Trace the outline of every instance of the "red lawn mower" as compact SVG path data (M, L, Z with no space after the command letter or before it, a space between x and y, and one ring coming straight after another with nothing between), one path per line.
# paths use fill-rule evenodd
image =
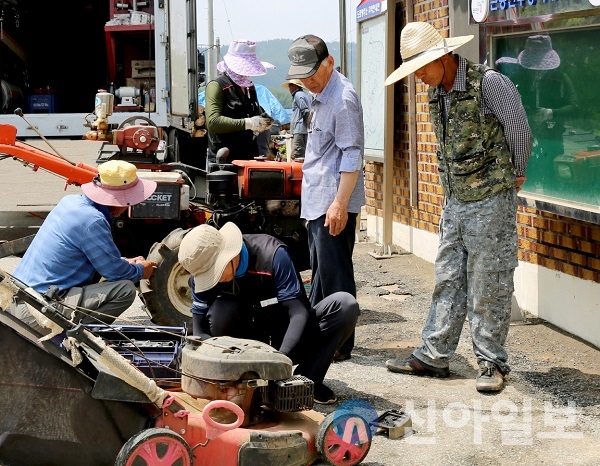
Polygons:
M185 328L84 326L68 320L61 311L64 304L49 293L41 295L0 270L0 337L3 343L0 361L0 457L6 466L59 464L63 466L77 465L158 466L308 465L321 460L330 465L356 465L363 461L369 450L374 429L369 411L344 406L325 416L313 410L313 382L301 376L293 376L292 360L264 343L227 337L216 337L202 342L186 336ZM46 336L5 311L15 299L25 302L35 320L51 330Z

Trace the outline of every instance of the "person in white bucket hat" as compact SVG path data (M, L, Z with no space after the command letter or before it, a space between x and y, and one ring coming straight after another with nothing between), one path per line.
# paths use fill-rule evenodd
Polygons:
M254 84L250 77L266 75L268 69L275 69L274 65L259 60L256 53L256 42L247 40L233 40L227 52L216 68L222 73L207 85L205 92L205 110L208 135L208 144L207 163L215 162L218 150L225 147L229 149L228 162L235 160L250 160L260 155L260 147L265 147L264 143L259 146L258 137L271 137L268 132L274 121L260 106Z
M258 340L268 343L289 357L297 367L294 373L310 378L314 383L315 403L330 404L337 400L335 394L323 381L336 350L352 332L359 314L359 307L355 298L347 292L338 292L326 297L314 306L309 303L300 277L285 244L269 234L243 234L233 222L227 222L219 230L207 224L200 225L190 230L183 238L178 251L179 262L191 275L193 335L203 340L218 336L228 336Z
M403 64L384 81L387 86L412 73L428 86L429 110L438 144L437 160L439 176L445 197L439 228L439 244L435 267L435 285L430 310L422 333L423 345L415 349L407 359L390 359L385 364L391 372L444 378L449 376L449 362L457 347L465 319L469 319L473 348L479 367L475 389L485 392L498 392L504 387L504 376L510 372L505 344L511 316L514 270L518 264L516 223L517 191L525 179L525 171L530 153L532 136L518 91L507 77L483 65L473 63L452 52L470 40L472 36L445 38L429 23L413 22L402 28L400 45Z
M13 276L39 293L44 295L52 285L57 288L57 297L62 299L68 304L63 310L67 316L84 323L111 323L133 303L136 295L136 283L151 276L157 264L142 257L123 258L113 239L111 229L112 219L121 215L130 207L148 199L156 189L156 182L139 178L135 165L121 160L112 160L99 165L97 178L81 186L83 194L66 195L48 215L15 270ZM24 303L16 302L11 312L42 333L48 333L29 313Z

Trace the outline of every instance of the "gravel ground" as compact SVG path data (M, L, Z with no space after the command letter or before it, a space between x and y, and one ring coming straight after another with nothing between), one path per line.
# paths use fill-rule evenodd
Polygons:
M450 379L423 378L388 372L384 364L387 358L408 356L421 341L420 334L429 307L433 283L433 265L410 254L395 254L385 259L375 259L371 254L379 249L373 243L361 242L356 245L354 259L361 315L357 326L356 347L351 359L331 366L326 382L338 394L340 402L356 398L368 401L379 414L391 409L402 410L410 416L413 426L412 434L391 441L383 430L376 434L364 465L510 465L517 464L568 465L600 465L600 358L599 350L535 318L528 317L512 322L507 344L512 371L508 377L505 389L499 394L483 395L474 390L477 367L466 323L458 349L450 364ZM332 412L338 405L316 408L323 412Z
M328 406L315 405L317 411L328 414L347 401L357 399L369 402L379 415L391 409L406 412L412 423L412 431L404 437L391 440L383 429L373 437L371 449L363 464L372 466L413 465L591 465L600 465L600 355L598 349L530 316L512 323L507 344L512 371L502 393L489 395L479 394L475 389L476 363L472 350L468 329L465 325L458 349L450 364L451 376L447 379L422 378L387 372L384 363L387 358L408 356L420 342L420 333L429 307L433 283L433 265L410 254L400 253L384 259L375 259L372 254L380 248L373 243L362 241L356 244L354 259L361 315L357 326L356 346L351 359L331 366L325 382L338 394L339 403ZM149 323L140 303L138 299L134 305L124 316L132 323L143 324ZM18 262L15 257L0 259L0 267L10 272Z

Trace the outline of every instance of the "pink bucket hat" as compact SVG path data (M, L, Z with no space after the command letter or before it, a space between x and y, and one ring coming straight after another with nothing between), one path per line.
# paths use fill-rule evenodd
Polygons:
M260 61L256 55L256 42L243 40L232 41L229 47L228 51L223 60L227 67L240 76L259 76L266 75L267 69L276 69L276 66L270 63ZM222 72L224 71L223 62L217 63L217 69Z
M125 207L134 205L144 201L153 194L157 186L156 182L149 180L140 179L137 175L137 170L135 165L121 160L111 160L100 165L98 169L98 176L93 181L83 184L81 188L84 194L93 201L99 204L107 206Z
M276 65L269 63L270 62L261 61L260 63L267 69L277 69ZM221 62L218 62L216 67L218 71L222 73L226 71L224 63L224 61L219 61Z

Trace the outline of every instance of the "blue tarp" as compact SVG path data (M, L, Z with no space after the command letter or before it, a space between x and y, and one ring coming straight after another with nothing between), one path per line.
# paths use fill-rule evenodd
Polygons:
M283 107L279 101L271 91L263 85L259 84L255 84L258 99L261 106L268 114L282 125L289 124L291 121L290 112ZM201 91L198 95L198 100L200 105L205 105L205 92Z

